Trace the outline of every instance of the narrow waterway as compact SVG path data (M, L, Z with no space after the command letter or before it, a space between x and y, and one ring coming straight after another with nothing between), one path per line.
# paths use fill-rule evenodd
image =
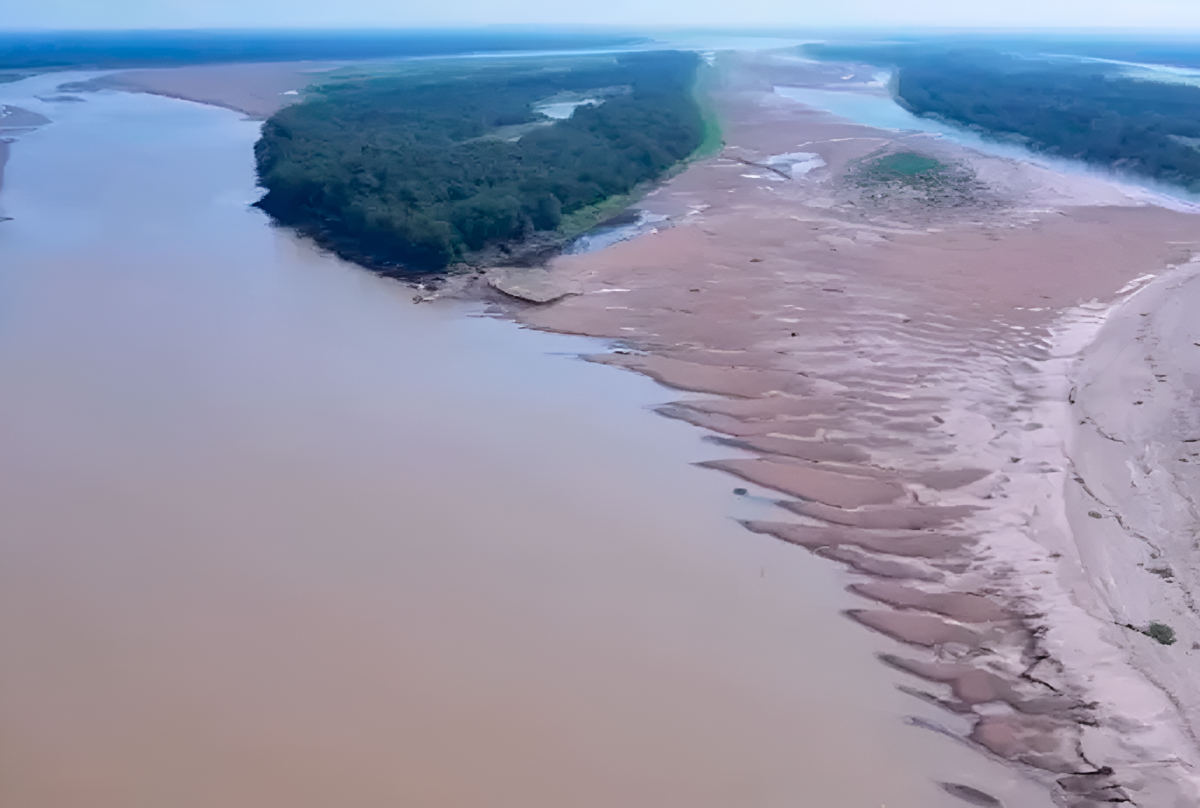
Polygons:
M1045 167L1062 174L1093 177L1122 188L1125 193L1162 207L1189 212L1200 212L1200 197L1181 188L1132 174L1116 174L1078 160L1035 151L1015 141L1008 141L984 135L977 131L938 119L915 115L899 105L883 88L828 89L807 87L777 86L774 92L783 97L856 123L880 129L906 131L915 135L943 138L980 153Z
M234 113L159 97L107 92L48 102L62 75L0 86L0 101L39 111L55 121L15 142L0 196L0 251L0 803L7 808L308 808L398 806L550 808L934 808L964 805L935 785L938 779L970 784L1026 808L1044 804L1020 776L904 718L954 719L894 689L900 678L872 657L890 645L838 615L851 604L840 567L741 528L733 518L777 513L766 498L733 496L733 481L689 462L731 454L648 409L674 396L646 379L577 360L598 343L525 331L457 304L412 305L412 290L324 256L276 228L256 209L251 148L259 126Z

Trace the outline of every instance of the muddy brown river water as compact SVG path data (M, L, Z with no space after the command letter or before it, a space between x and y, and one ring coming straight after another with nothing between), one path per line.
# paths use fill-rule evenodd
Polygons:
M0 100L45 114L54 121L15 142L0 197L0 251L0 803L9 808L374 808L391 805L461 808L951 808L965 804L936 786L941 779L973 785L1024 808L1048 805L1038 786L907 718L954 719L896 690L900 678L873 658L888 642L845 620L847 572L797 549L742 529L733 519L782 514L764 497L734 497L736 481L690 463L730 455L689 426L654 416L649 406L679 397L644 378L577 360L603 344L527 331L460 304L412 305L412 290L314 252L254 211L253 145L259 125L228 111L144 95L108 92L49 102L61 74L0 86Z

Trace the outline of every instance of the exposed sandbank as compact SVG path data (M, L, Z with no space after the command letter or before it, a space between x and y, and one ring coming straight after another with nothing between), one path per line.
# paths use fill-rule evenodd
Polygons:
M342 63L308 62L200 65L176 68L154 68L111 73L87 82L86 87L117 89L134 92L143 92L232 109L254 118L266 118L284 106L299 100L301 91L314 81L314 75L333 69Z
M0 104L0 188L3 188L4 170L10 154L9 144L16 139L11 136L37 128L51 122L50 119L38 113L18 107ZM6 220L4 216L0 216L0 221Z
M1192 667L1200 654L1200 616L1195 599L1200 592L1200 572L1194 562L1200 543L1200 410L1196 405L1196 391L1200 383L1200 329L1193 315L1200 302L1200 264L1193 261L1164 272L1112 310L1079 314L1100 327L1069 373L1068 405L1062 408L1070 466L1064 482L1066 524L1046 525L1050 534L1068 529L1079 559L1064 574L1092 614L1113 624L1107 633L1173 699L1193 738L1200 736L1200 693ZM1175 632L1175 643L1167 647L1126 626L1143 630L1156 621Z
M914 675L912 693L971 719L970 743L1044 776L1064 805L1089 806L1127 799L1144 806L1194 806L1200 797L1196 688L1186 673L1193 627L1170 649L1112 623L1107 607L1135 622L1153 619L1154 587L1178 586L1119 557L1119 585L1106 582L1089 555L1078 516L1097 527L1118 522L1091 519L1071 484L1071 465L1103 463L1066 424L1075 353L1096 331L1085 315L1121 300L1131 280L1188 261L1200 236L1200 218L1154 206L1108 182L976 153L924 135L866 128L805 108L772 92L773 85L832 83L829 68L765 56L730 64L716 97L728 143L721 157L695 165L653 194L644 207L670 217L670 228L592 254L561 256L533 276L545 300L555 284L567 295L546 306L501 305L526 324L550 330L624 339L631 350L594 359L635 370L679 389L724 397L684 399L662 412L728 436L719 440L758 457L707 464L795 498L783 503L796 518L746 525L837 559L865 574L853 591L878 603L849 616L905 644L885 661ZM902 198L872 201L844 178L849 166L880 148L911 149L970 169L979 183L950 208ZM816 154L825 164L785 180L769 158L798 152ZM1171 562L1170 549L1142 543L1125 555ZM1096 594L1096 587L1133 592L1124 611Z
M49 123L50 119L38 113L23 108L0 104L0 134L6 130L21 130L35 128Z

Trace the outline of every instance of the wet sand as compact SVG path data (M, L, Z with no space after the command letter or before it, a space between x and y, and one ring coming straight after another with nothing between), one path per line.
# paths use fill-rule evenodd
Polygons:
M556 286L568 294L550 305L496 304L526 325L553 331L620 338L629 350L593 360L637 371L688 394L660 412L717 433L713 440L756 457L706 462L761 489L788 495L780 504L800 521L748 520L746 527L838 560L862 576L852 590L868 600L849 617L899 642L883 660L912 675L908 690L971 724L965 738L987 753L1048 774L1065 805L1092 806L1123 799L1154 806L1193 806L1200 797L1196 688L1188 672L1195 627L1186 590L1148 569L1152 559L1180 564L1194 548L1134 545L1104 568L1092 561L1099 526L1116 532L1119 521L1090 519L1072 476L1116 475L1114 499L1128 501L1118 460L1080 447L1091 435L1067 411L1074 374L1092 372L1113 393L1080 393L1094 423L1123 410L1113 397L1134 394L1100 357L1079 363L1078 351L1094 339L1099 313L1125 299L1130 281L1189 261L1200 239L1200 218L1144 203L1144 196L1087 176L1068 176L1022 162L983 155L921 134L869 129L804 107L771 91L774 85L820 86L841 79L822 68L782 59L746 57L726 63L726 85L715 93L728 144L720 157L697 164L653 194L643 207L670 217L670 227L594 254L563 256L533 273L541 290ZM865 199L844 177L855 161L882 147L910 149L970 166L980 182L973 202L949 207ZM1190 622L1170 649L1112 622L1147 622L1159 610ZM790 180L772 168L771 155L813 153L826 164ZM1157 417L1170 424L1191 383L1185 380ZM1164 354L1153 361L1169 379L1191 379ZM1177 588L1170 610L1147 585ZM1107 455L1130 450L1109 440ZM1183 508L1191 536L1194 510Z

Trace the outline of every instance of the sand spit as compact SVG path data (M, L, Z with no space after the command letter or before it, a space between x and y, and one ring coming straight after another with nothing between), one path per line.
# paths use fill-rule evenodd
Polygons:
M113 89L154 94L226 108L241 112L252 118L266 118L286 105L300 100L302 91L315 80L314 74L333 69L341 64L318 62L282 62L275 63L202 65L174 68L155 68L115 72L72 86L76 90Z
M50 123L50 119L38 113L19 107L0 104L0 132L15 130L20 131L35 128Z
M17 139L12 136L30 131L51 122L49 118L39 113L15 106L0 104L0 188L4 187L3 182L4 169L10 154L10 144ZM0 221L5 221L8 217L0 216Z
M1180 563L1195 546L1197 511L1190 499L1200 425L1177 413L1195 377L1176 357L1186 344L1200 370L1200 340L1182 314L1200 287L1184 269L1200 239L1200 219L1150 205L1108 183L976 153L918 133L868 129L803 107L772 92L774 85L828 85L842 70L762 56L731 58L715 99L726 123L726 151L672 179L645 204L673 225L596 253L558 257L538 284L560 283L572 293L540 307L496 300L503 310L535 328L621 339L625 349L592 359L644 373L689 395L661 411L716 433L743 456L706 464L786 496L778 519L745 526L838 560L863 574L853 590L865 600L849 617L898 641L884 662L912 675L911 693L971 721L964 740L1045 780L1061 805L1079 807L1124 802L1156 808L1200 804L1200 752L1195 741L1200 699L1183 666L1200 644L1200 627L1190 594L1200 579ZM846 178L866 156L908 149L956 166L954 194L869 194ZM817 155L792 179L755 167L797 153ZM1166 647L1116 622L1142 627L1155 620L1173 625L1181 641ZM1129 296L1140 278L1165 273L1178 280ZM1123 351L1120 374L1112 375L1110 355Z

